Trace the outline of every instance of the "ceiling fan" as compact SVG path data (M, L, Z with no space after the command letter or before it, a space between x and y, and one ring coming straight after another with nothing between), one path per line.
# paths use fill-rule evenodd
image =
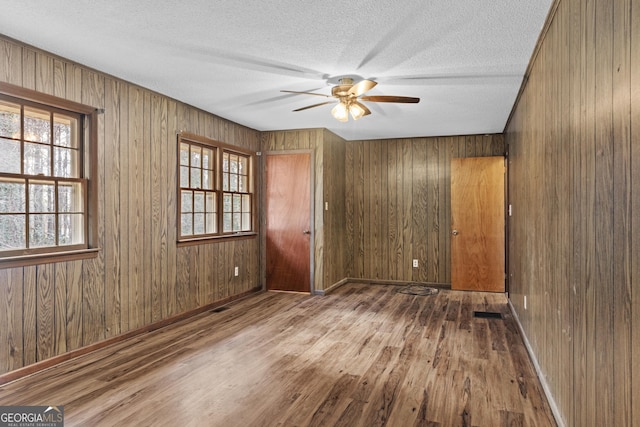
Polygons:
M331 95L327 95L311 92L306 92L283 90L281 92L297 94L303 94L337 99L338 104L331 110L333 117L342 122L347 122L350 114L355 121L362 117L372 113L361 101L372 102L405 103L418 103L420 98L400 96L361 96L365 93L377 85L377 82L365 79L354 84L354 79L347 77L343 77L338 80L338 85L332 87ZM320 106L336 102L335 100L331 100L307 106L293 110L294 112L301 111Z

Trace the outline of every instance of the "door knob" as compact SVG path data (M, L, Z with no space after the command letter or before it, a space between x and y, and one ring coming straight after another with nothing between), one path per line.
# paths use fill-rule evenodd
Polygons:
M304 229L303 234L307 235L311 234L310 230L305 230Z
M455 229L451 231L451 234L455 236L457 236L459 234L458 230L455 230Z

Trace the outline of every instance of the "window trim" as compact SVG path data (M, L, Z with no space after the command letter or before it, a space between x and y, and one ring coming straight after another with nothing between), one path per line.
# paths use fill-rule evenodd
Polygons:
M176 166L176 238L178 247L200 244L222 239L240 239L253 238L258 235L257 229L258 219L256 175L257 153L253 151L184 131L177 134L176 153L177 151ZM214 189L217 206L217 233L201 234L186 236L181 236L181 214L182 207L180 179L180 146L183 141L209 147L214 150L215 165L214 170ZM222 161L224 152L246 156L249 160L249 172L248 181L251 189L249 193L252 210L251 215L251 231L223 232L223 201L222 176L223 172Z
M0 81L0 94L13 98L25 105L45 107L50 111L57 110L79 116L80 120L79 127L81 137L79 142L81 177L71 179L75 181L82 181L85 192L84 203L84 212L85 222L84 226L85 238L85 243L81 245L69 245L32 249L19 249L5 252L9 255L0 255L0 268L6 268L90 258L96 257L99 251L97 247L98 225L97 220L97 180L92 178L96 171L97 159L97 152L95 148L97 139L97 115L101 112L93 107L6 83ZM42 179L56 179L56 177L46 176ZM36 180L38 177L29 177Z

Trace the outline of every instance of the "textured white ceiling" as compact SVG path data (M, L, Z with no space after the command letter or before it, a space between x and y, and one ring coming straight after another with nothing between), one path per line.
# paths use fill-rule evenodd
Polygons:
M185 0L181 2L164 0L0 0L0 33L175 98L254 129L271 130L306 128L326 128L348 140L492 133L503 130L552 0L378 0L326 1L302 0ZM291 110L323 101L317 96L282 94L280 90L311 91L330 94L330 83L345 74L375 80L379 84L366 95L391 95L421 97L420 104L367 103L373 114L355 122L341 123L331 117L331 104L295 113Z

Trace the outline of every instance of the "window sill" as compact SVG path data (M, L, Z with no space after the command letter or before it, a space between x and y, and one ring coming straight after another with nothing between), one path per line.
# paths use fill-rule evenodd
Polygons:
M217 241L234 240L241 240L254 238L258 236L258 232L242 232L244 233L239 233L217 236L213 236L199 237L188 239L179 240L177 243L178 247L198 245L217 242Z
M40 264L44 264L80 260L94 258L98 255L100 248L92 248L90 249L85 249L54 253L48 253L16 256L4 257L0 258L0 269L30 266Z

